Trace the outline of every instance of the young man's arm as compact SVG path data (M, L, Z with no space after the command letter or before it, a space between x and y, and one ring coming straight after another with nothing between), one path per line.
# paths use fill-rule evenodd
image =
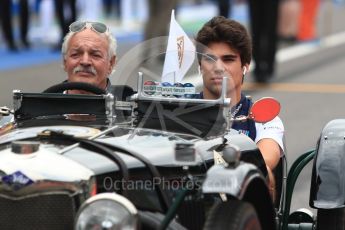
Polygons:
M264 138L257 142L257 145L259 149L262 154L266 164L270 169L274 169L280 160L281 152L282 151L280 147L276 141L270 138Z
M284 127L282 122L280 118L276 116L272 121L262 124L256 122L256 137L255 141L262 154L266 164L270 169L274 169L278 163L281 157L284 153L283 139L284 133Z
M272 170L276 167L279 162L280 158L284 153L283 139L284 131L284 127L282 122L279 117L277 117L271 121L264 124L256 124L257 135L255 141L264 159L267 168L268 174L268 178L269 188L273 202L276 198L275 189L275 181L274 176Z

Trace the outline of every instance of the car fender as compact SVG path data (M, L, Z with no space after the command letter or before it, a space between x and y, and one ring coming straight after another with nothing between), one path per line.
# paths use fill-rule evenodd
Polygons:
M214 165L208 170L207 175L202 187L203 193L208 194L228 194L231 198L229 199L235 199L242 200L251 204L252 204L264 229L274 229L275 225L274 216L275 218L275 212L274 208L265 179L262 174L256 166L250 163L241 162L238 166L232 168L226 167L223 165Z
M345 197L345 173L343 169L345 168L345 119L335 119L326 124L321 133L317 146L313 164L312 176L310 192L310 198L309 202L311 207L315 208L328 209L339 208L344 207Z
M202 188L203 193L224 193L230 195L239 199L242 199L245 193L248 186L253 180L258 179L265 183L262 175L255 165L248 163L242 162L235 167L227 167L221 164L212 166L208 171L204 182Z

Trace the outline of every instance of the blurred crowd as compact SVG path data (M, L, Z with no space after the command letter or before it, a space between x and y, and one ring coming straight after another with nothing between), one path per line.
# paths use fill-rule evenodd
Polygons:
M54 24L58 24L60 37L59 41L53 46L53 50L59 50L64 36L68 31L68 26L74 21L83 17L92 20L98 20L102 14L102 10L109 18L112 13L113 7L115 12L115 17L120 18L120 0L38 0L0 0L0 17L2 29L2 36L6 43L9 50L14 52L18 51L19 47L26 49L30 48L31 44L28 38L28 31L32 25L32 19L37 19L38 25L42 30L43 33L49 34Z
M274 73L274 62L278 42L312 41L318 38L318 33L316 27L316 21L321 0L204 0L98 0L0 0L1 40L5 41L9 51L16 52L21 49L31 49L32 43L27 35L34 23L41 28L42 33L49 34L53 25L59 28L59 39L52 45L51 50L60 50L62 39L68 31L68 26L71 22L79 19L96 20L104 21L113 20L125 27L129 27L134 19L141 22L144 34L143 39L147 39L168 34L168 26L170 19L170 13L173 8L178 12L181 5L190 4L199 4L212 3L218 10L218 14L231 18L233 14L235 4L245 4L248 8L248 25L252 34L253 42L253 57L255 64L254 74L257 81L267 81Z

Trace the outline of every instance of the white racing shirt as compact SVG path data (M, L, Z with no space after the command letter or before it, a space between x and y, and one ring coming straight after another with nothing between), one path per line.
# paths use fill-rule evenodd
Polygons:
M256 134L255 143L258 143L261 139L268 138L275 140L277 142L281 149L281 155L285 154L284 153L284 144L283 140L284 136L284 127L283 123L279 117L275 117L274 119L268 122L264 123L255 123L256 130Z

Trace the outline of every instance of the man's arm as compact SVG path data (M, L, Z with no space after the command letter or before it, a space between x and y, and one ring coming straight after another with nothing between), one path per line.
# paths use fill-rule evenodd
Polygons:
M256 139L256 143L265 161L268 173L268 183L269 189L273 202L275 202L276 196L275 186L275 181L274 176L272 171L277 165L279 161L282 154L284 154L283 135L284 137L284 127L282 122L279 117L277 117L271 121L264 124L256 124L256 128L257 134Z
M272 139L268 138L264 138L257 142L257 145L264 159L267 169L268 175L268 179L269 191L271 195L273 202L275 202L276 198L276 185L274 177L272 170L276 167L280 159L281 151L282 151L280 147L276 141Z
M276 117L271 121L263 124L259 123L256 123L256 137L255 141L262 154L266 164L269 168L273 170L279 162L280 158L284 152L283 138L284 134L284 127L282 122L280 118Z
M282 151L280 147L276 141L270 138L264 138L257 142L257 145L260 151L261 152L266 164L270 169L274 169L278 163L280 159L281 151Z

